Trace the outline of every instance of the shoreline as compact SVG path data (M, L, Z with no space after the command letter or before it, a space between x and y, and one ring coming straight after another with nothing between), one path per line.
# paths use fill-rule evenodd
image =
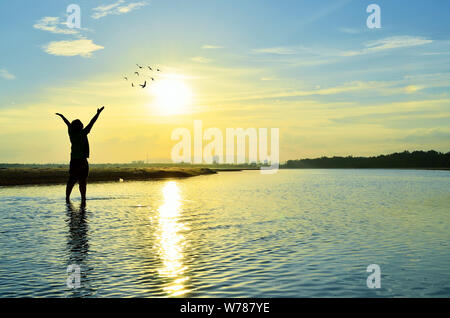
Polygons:
M175 178L186 178L204 175L216 174L218 172L213 169L207 168L183 168L167 167L141 168L119 167L109 167L105 168L91 167L89 172L88 183L107 182L136 181L157 180ZM29 168L0 168L0 186L40 185L66 184L69 175L69 171L68 167L62 168L31 167Z
M219 168L211 167L207 168L195 167L143 167L91 167L89 172L88 183L111 182L134 181L144 181L159 180L177 178L188 178L203 175L217 174L219 172L238 172L248 170L260 170L257 168L247 168L243 167L235 168ZM69 166L65 167L0 167L0 187L8 186L35 185L43 185L66 184L69 174ZM425 170L450 171L450 168L287 168L281 167L280 170L392 170Z

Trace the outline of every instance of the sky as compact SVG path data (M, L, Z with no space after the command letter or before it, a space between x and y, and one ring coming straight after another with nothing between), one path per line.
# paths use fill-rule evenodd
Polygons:
M204 128L219 128L225 134L226 128L279 128L279 161L325 156L372 155L408 150L436 150L446 152L450 151L450 1L391 1L335 0L331 1L271 0L252 1L248 0L142 0L39 1L27 0L9 1L1 0L0 8L0 163L65 163L70 159L70 144L65 125L54 113L61 112L70 120L80 118L86 125L99 106L106 108L90 134L91 163L117 163L148 159L153 162L170 161L172 148L178 142L171 139L172 131L181 127L193 131L194 120L201 120ZM373 2L381 7L381 28L369 29L365 23L369 15L365 9ZM76 3L81 9L81 29L67 27L66 7ZM140 77L135 76L136 64L161 68L161 72L141 71ZM140 88L144 77L156 77L144 88Z

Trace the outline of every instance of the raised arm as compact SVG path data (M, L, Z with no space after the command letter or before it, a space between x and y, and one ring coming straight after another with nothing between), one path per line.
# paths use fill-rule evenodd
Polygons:
M60 116L64 122L65 122L68 127L70 126L70 122L64 117L65 116L59 113L56 113L56 115Z
M87 126L85 128L86 133L89 133L100 114L103 111L104 107L103 105L102 107L97 109L97 113L96 114L91 120Z

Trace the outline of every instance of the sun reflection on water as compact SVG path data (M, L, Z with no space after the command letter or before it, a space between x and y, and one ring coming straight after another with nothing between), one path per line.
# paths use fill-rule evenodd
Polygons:
M168 181L164 186L162 191L164 202L158 209L158 217L159 227L157 232L159 247L159 252L163 265L158 271L160 276L167 278L173 279L169 285L164 288L167 293L172 296L182 295L188 292L184 284L188 279L184 274L186 267L183 263L183 250L186 242L181 231L187 229L185 225L179 218L182 204L178 186L175 181Z

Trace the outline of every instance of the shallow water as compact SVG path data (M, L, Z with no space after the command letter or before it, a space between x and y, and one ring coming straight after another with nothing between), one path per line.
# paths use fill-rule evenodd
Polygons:
M88 201L85 209L81 208L76 188L73 193L74 205L67 207L64 202L64 189L63 185L0 188L0 297L32 297L165 297L169 296L218 297L450 297L450 171L376 170L283 170L273 175L261 175L258 171L229 172L178 180L92 184L88 186ZM366 285L368 264L378 264L381 268L381 289L369 289ZM81 270L80 288L71 289L66 286L68 264L77 264Z

